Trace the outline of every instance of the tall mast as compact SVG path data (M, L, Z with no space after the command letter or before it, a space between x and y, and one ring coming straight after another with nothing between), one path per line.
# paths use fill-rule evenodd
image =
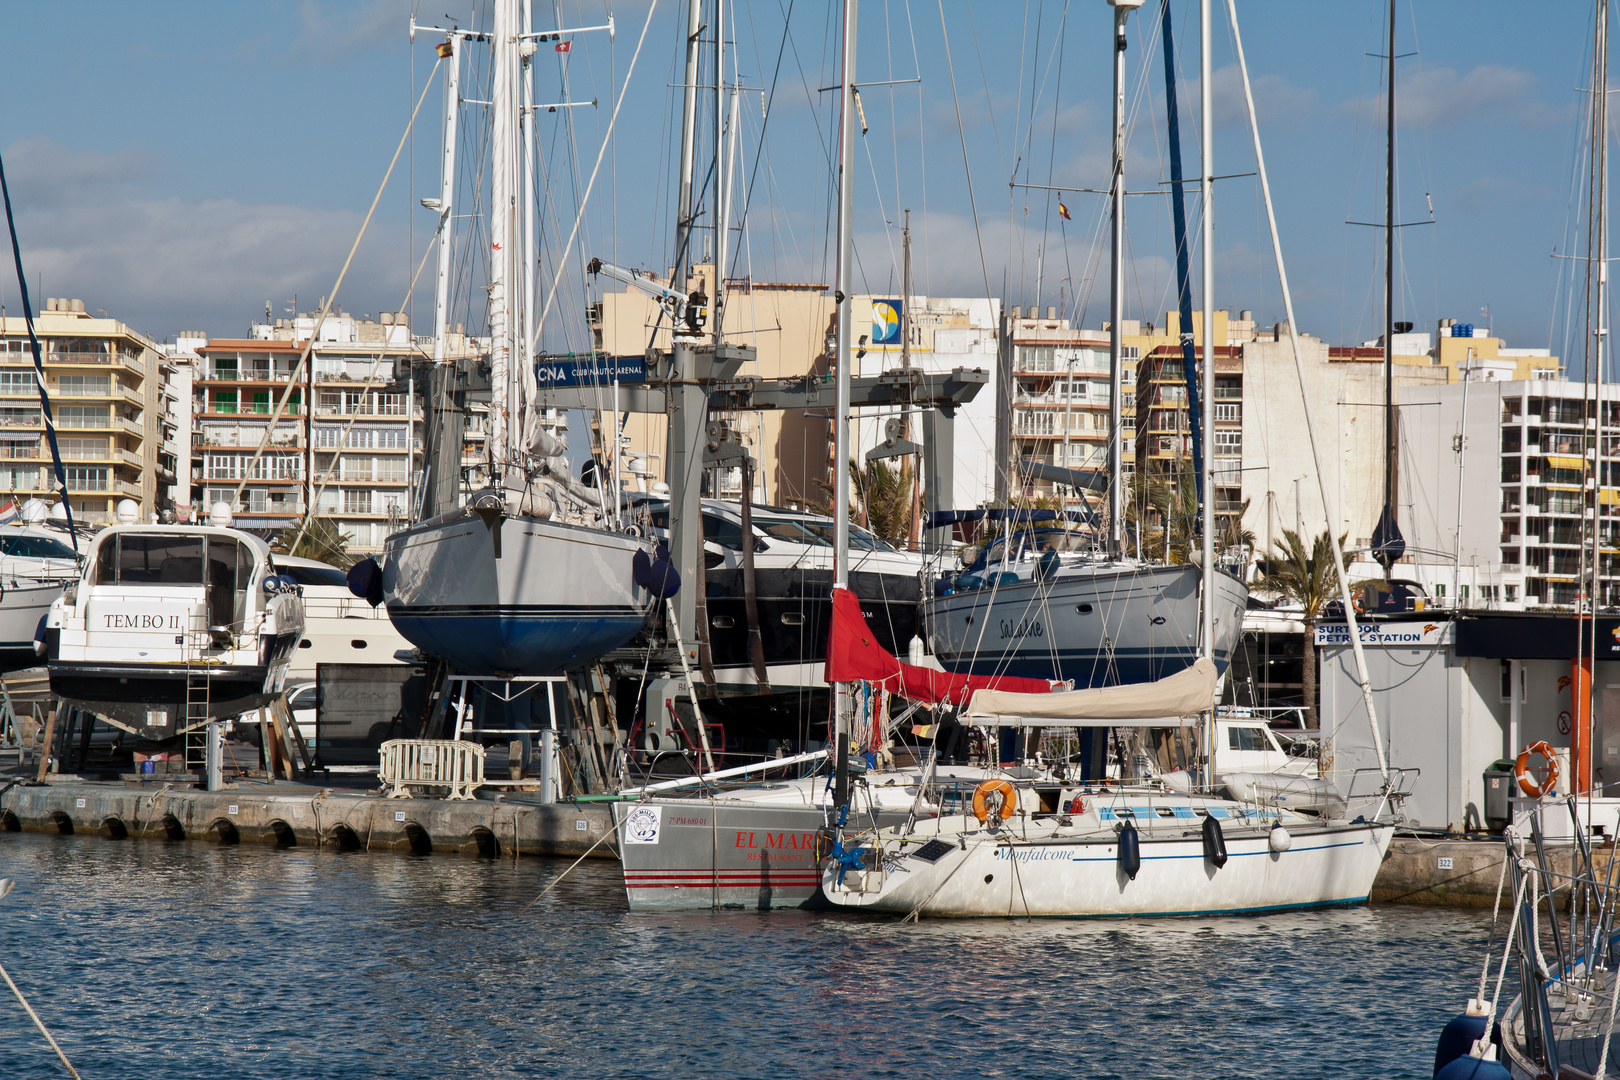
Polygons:
M1144 0L1108 0L1114 9L1113 128L1112 147L1110 285L1110 410L1109 418L1110 540L1111 554L1118 558L1124 553L1124 511L1122 372L1123 255L1125 222L1124 205L1124 94L1126 38L1126 19Z
M1214 510L1215 498L1213 465L1214 451L1211 423L1215 365L1213 289L1213 179L1212 0L1201 0L1200 137L1201 142L1200 183L1202 205L1201 254L1202 357L1203 361L1201 415L1191 420L1202 428L1205 478L1201 510L1202 602L1200 606L1201 632L1201 655L1213 659Z
M1385 233L1384 328L1385 406L1384 503L1372 542L1374 556L1385 568L1386 576L1392 575L1392 566L1404 555L1405 547L1397 520L1397 421L1394 399L1394 319L1395 155L1396 107L1395 56L1396 0L1389 0L1386 107Z
M689 0L689 11L683 92L683 119L678 194L676 211L675 262L670 286L685 293L687 274L692 261L690 253L692 220L695 214L693 200L697 97L698 93L697 80L699 61L699 38L701 31L702 0Z
M517 77L512 67L518 30L514 0L495 0L492 19L491 112L491 170L489 304L491 347L490 455L496 472L491 481L504 488L510 451L512 338L514 334L511 305L512 217L517 197L514 135L516 130L512 94Z
M446 361L446 338L449 304L449 278L453 239L453 195L455 184L455 152L459 106L460 37L452 33L440 48L447 51L444 57L447 72L439 205L438 242L436 270L433 359L436 365Z
M851 303L853 248L853 128L858 0L843 0L843 12L837 169L838 212L837 216L836 313L836 383L834 481L835 548L834 589L849 586L849 433L851 405ZM846 685L839 683L834 686L835 744L838 754L835 800L842 804L848 799L848 773L849 699Z
M713 133L715 166L714 203L714 276L711 316L713 327L713 340L716 346L723 344L724 286L726 267L728 177L723 175L725 130L724 57L724 18L725 0L715 0L714 94Z

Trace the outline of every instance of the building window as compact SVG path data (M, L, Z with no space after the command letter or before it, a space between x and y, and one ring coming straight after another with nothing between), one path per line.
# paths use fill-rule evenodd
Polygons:
M61 375L58 380L58 393L63 396L81 397L86 396L109 396L111 381L108 375Z
M40 469L36 467L16 467L0 466L0 489L15 491L31 491L38 490L40 486Z
M108 440L104 438L81 438L63 437L57 440L63 460L105 460L108 456Z
M1240 455L1242 450L1242 432L1230 430L1215 430L1214 435L1214 447L1216 456L1229 456Z
M1214 408L1214 421L1219 422L1239 422L1241 418L1241 405L1234 403L1215 403Z
M237 413L238 395L236 390L216 390L214 394L214 406L213 411L219 413Z
M370 490L344 490L343 495L343 512L353 514L368 514L372 512L371 506L372 494Z
M33 395L37 393L37 384L35 374L32 370L8 370L0 372L0 394L9 395Z
M63 405L56 410L56 426L63 428L86 428L93 429L110 427L110 412L106 406L89 406Z
M1558 380L1558 368L1532 368L1531 379L1538 381Z
M9 407L0 409L0 427L34 427L39 425L41 421L40 409L36 407Z
M1055 371L1055 351L1053 347L1047 346L1020 346L1019 351L1019 368L1026 371L1045 372Z
M1120 357L1122 361L1136 361L1140 360L1141 351L1139 346L1130 346L1122 345Z
M104 491L108 490L108 470L104 467L73 466L65 468L69 490Z

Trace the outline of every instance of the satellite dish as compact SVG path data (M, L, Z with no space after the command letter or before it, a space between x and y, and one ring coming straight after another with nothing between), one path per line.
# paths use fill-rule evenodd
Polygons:
M209 516L209 524L221 528L227 528L231 526L233 518L230 504L222 500L215 503L211 509Z
M115 513L118 521L123 524L133 524L139 520L139 506L133 499L121 499L117 504Z
M61 521L65 522L67 519L67 513L65 505L60 502L50 504L48 514L49 518L56 521Z
M21 512L22 519L29 524L35 524L47 520L49 516L49 509L46 503L36 498L31 498L25 502Z

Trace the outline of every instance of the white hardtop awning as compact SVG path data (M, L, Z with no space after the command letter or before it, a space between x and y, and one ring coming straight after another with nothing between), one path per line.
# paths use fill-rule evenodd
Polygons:
M1209 658L1201 658L1189 667L1156 682L1075 690L1045 694L1034 694L987 690L975 690L962 717L963 722L984 726L1143 727L1192 727L1198 714L1212 707L1217 681L1216 667Z

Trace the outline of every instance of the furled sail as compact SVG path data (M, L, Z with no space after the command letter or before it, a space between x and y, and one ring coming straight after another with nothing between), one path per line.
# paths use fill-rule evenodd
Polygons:
M1200 658L1190 666L1156 682L1111 686L1041 694L1010 692L1000 689L985 689L974 692L962 719L984 726L1029 726L1036 723L1064 726L1148 727L1189 726L1185 719L1211 708L1218 677L1214 663L1207 658Z

